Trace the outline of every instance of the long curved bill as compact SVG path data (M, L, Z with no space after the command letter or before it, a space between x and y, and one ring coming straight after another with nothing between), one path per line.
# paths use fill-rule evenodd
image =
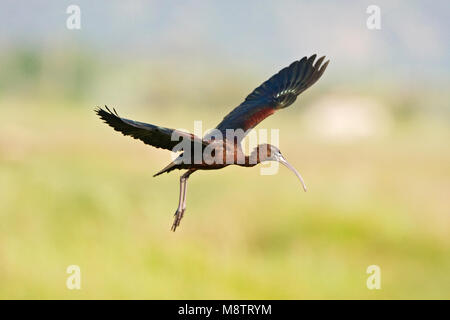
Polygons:
M302 177L298 171L291 165L288 162L285 158L280 155L278 158L278 161L281 163L293 172L294 172L296 176L297 176L301 183L305 192L307 191L307 188L305 183Z

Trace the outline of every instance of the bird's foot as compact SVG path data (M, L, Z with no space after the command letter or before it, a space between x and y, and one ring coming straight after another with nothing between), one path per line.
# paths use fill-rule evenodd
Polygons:
M176 213L174 215L174 221L171 228L171 231L175 232L177 227L180 225L181 220L183 217L184 213L186 209L184 208L182 209L177 209Z

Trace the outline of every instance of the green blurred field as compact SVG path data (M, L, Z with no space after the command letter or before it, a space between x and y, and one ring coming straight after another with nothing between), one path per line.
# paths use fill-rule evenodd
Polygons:
M151 148L114 132L99 121L92 111L95 104L50 100L0 99L2 123L0 132L0 298L76 298L224 299L399 298L450 298L450 156L448 127L439 122L423 121L398 129L382 138L343 143L332 143L302 134L300 109L309 103L301 102L264 122L262 128L281 127L281 149L286 157L305 177L309 190L304 194L296 178L284 168L275 176L260 176L258 168L228 168L215 172L197 172L190 178L187 213L177 233L169 232L178 199L178 172L153 178L153 174L169 162L168 152ZM122 114L139 120L192 129L192 121L202 119L212 127L232 107L227 100L214 112L199 111L184 105L165 111L156 112L151 108L135 109L117 105ZM366 268L371 264L380 265L382 274L382 289L371 291L366 288ZM72 264L80 265L82 275L82 290L66 289L66 267Z

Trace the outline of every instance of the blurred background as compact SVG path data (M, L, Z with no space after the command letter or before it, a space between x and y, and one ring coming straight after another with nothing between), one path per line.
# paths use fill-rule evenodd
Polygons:
M0 298L65 298L207 299L422 298L450 298L450 108L449 104L450 64L448 1L399 1L225 1L8 1L0 5ZM169 232L178 199L180 171L154 178L153 174L170 162L170 153L124 137L102 123L93 112L94 106L114 106L122 116L164 126L192 130L194 120L203 120L203 130L214 127L259 84L295 60L315 52L332 60L322 79L302 95L293 106L265 120L257 128L280 128L280 150L303 175L310 190L304 194L296 178L282 167L277 175L261 176L258 167L251 169L230 167L220 171L195 173L190 180L186 215L176 233ZM366 8L373 3L381 8L381 30L368 30ZM66 289L67 266L78 265L81 269L81 290ZM367 266L378 265L381 269L381 290L367 290ZM67 6L74 4L81 8L81 30L67 29Z

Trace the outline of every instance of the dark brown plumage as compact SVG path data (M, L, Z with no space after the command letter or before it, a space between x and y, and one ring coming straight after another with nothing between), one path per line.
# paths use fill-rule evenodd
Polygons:
M216 132L221 133L221 139L208 135L202 138L189 133L123 118L119 116L115 109L111 110L105 106L105 110L99 107L95 110L99 117L111 127L125 135L130 136L152 146L169 150L173 150L182 140L186 142L184 151L173 161L154 176L177 169L185 169L189 170L180 177L180 194L179 203L172 228L173 232L178 227L186 208L186 198L187 180L191 174L197 170L213 170L223 168L231 164L247 167L253 166L264 161L278 161L294 172L306 188L300 175L284 158L277 147L266 144L260 145L248 156L243 154L240 143L244 136L253 128L267 117L279 110L287 107L294 103L298 95L314 84L321 77L328 65L329 61L324 62L324 56L315 62L316 55L296 61L273 76L250 93L243 102L228 114L218 125ZM227 139L227 130L240 130L244 133L233 138L232 142ZM201 150L200 160L196 158L192 150ZM209 148L215 151L208 153Z

